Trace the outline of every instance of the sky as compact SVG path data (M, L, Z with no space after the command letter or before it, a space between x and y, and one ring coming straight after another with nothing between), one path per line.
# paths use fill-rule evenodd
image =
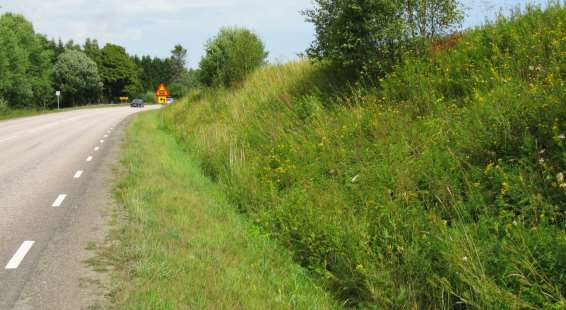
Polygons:
M109 42L125 46L130 54L168 57L175 44L182 44L189 52L188 67L197 67L207 40L215 35L222 26L243 26L256 32L264 42L270 54L269 59L271 63L285 62L297 58L297 54L304 52L314 38L314 29L299 12L313 7L312 0L120 0L0 0L0 13L13 12L22 14L33 23L36 31L56 39L60 38L64 41L73 40L81 44L88 37L97 39L102 45ZM498 11L508 12L512 7L523 6L527 3L546 3L546 0L462 0L467 15L463 27L470 27L482 24L486 19L492 19Z

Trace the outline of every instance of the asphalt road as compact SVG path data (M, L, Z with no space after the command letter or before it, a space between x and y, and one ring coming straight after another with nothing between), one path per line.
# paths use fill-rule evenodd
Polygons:
M112 203L110 188L113 163L117 157L127 117L137 112L154 108L137 109L125 107L90 109L44 115L0 122L0 309L80 309L93 302L92 293L85 289L85 279L89 278L96 283L96 273L90 274L84 261L90 257L86 249L90 242L104 238L104 220L102 212Z

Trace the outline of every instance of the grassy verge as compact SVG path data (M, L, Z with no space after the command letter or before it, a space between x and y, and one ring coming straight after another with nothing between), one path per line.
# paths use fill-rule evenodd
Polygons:
M393 308L566 309L566 26L566 6L552 5L546 10L534 9L452 37L430 47L430 53L421 57L409 57L374 88L354 87L350 93L340 93L328 81L336 78L307 61L267 67L253 74L241 87L225 90L205 90L165 109L165 125L201 160L203 170L223 188L231 202L294 253L294 259L319 277L321 283L346 304L364 307Z
M120 309L285 309L294 308L327 309L336 307L332 299L321 289L312 284L302 269L293 263L289 255L253 226L244 221L236 211L226 203L225 197L212 182L202 175L198 163L178 145L173 137L159 128L160 112L143 113L133 120L128 130L126 147L122 158L127 174L119 183L117 192L127 211L128 219L118 234L122 244L109 251L122 275L119 280L120 290L113 296Z
M0 109L0 121L10 119L33 116L43 114L53 113L66 112L75 110L88 109L99 108L120 107L124 107L129 105L127 104L100 104L98 105L90 105L78 107L59 109L61 110L45 110L23 109Z

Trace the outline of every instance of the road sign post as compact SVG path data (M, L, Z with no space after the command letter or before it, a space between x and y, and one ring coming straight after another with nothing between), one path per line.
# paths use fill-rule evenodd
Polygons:
M60 101L61 91L56 91L57 101L57 107L59 111L60 108Z
M167 104L167 99L170 95L169 91L167 89L166 85L163 83L161 83L156 91L156 95L159 104Z

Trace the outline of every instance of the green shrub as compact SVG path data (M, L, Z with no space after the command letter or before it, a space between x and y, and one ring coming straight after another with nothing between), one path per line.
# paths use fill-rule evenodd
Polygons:
M154 92L148 91L143 95L141 99L144 100L145 103L156 103L156 97Z
M202 59L200 63L200 70L199 75L201 83L208 86L230 86L243 80L250 73L264 64L268 54L263 43L256 34L249 30L241 28L222 28L216 37L209 41L206 46L206 54Z
M0 115L6 115L10 112L10 108L7 101L4 99L0 97Z
M524 13L462 34L455 44L440 44L433 47L428 58L408 58L381 81L382 89L351 89L347 94L333 99L319 90L332 79L316 64L300 62L268 67L253 74L239 89L201 92L163 112L167 125L202 161L203 169L225 188L234 205L295 253L295 260L305 266L346 305L373 308L459 308L504 309L533 308L563 309L566 305L566 137L566 78L563 59L566 49L566 8L562 5L551 5L545 12L533 7Z
M330 0L315 0L316 5L314 9L306 10L303 14L314 24L316 32L316 39L307 53L312 58L324 61L353 76L374 79L376 74L380 76L391 70L393 66L399 63L405 53L417 51L422 39L430 39L443 34L458 24L462 17L458 0L417 0L407 1L385 0L360 0L352 1Z

